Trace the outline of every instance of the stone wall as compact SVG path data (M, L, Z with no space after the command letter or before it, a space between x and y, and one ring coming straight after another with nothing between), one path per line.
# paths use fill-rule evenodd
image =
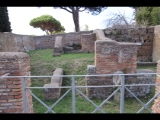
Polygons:
M154 103L152 107L152 111L155 113L160 113L160 95L158 95L158 96L154 101ZM158 63L157 66L157 73L160 73L160 60L156 63ZM156 78L156 84L160 84L160 75L157 75ZM160 93L160 86L156 86L155 93L156 95L159 91Z
M77 44L81 44L81 35L84 34L89 34L93 32L94 31L83 31L79 32L76 32L63 34L59 34L44 36L33 36L33 38L35 42L35 49L43 49L50 48L54 48L55 40L56 37L59 36L63 37L64 45L67 46L68 46L68 44L72 43Z
M92 31L83 31L79 32L75 32L63 34L58 34L42 36L36 36L22 35L18 35L11 33L0 33L0 51L3 52L21 52L33 50L37 49L41 49L54 48L55 40L56 37L59 36L63 37L64 45L65 46L69 46L70 44L81 45L82 47L82 51L86 51L93 52L94 50L94 42L95 36ZM156 27L151 26L151 27L132 28L124 29L110 29L108 28L103 30L105 34L106 37L119 42L133 42L131 43L140 42L142 46L139 46L137 54L137 61L142 62L152 62L152 58L154 63L155 62L160 58L159 48L160 50L159 43L159 36L158 38L159 32L159 28L160 26L154 26ZM155 27L155 32L154 30Z
M0 113L22 113L24 112L22 92L22 79L20 78L0 78ZM0 76L1 76L7 73L10 73L9 76L30 76L30 64L29 55L25 53L19 52L0 52ZM26 95L27 99L28 114L29 113L33 113L32 97L28 92ZM26 78L26 86L30 86L31 82L30 78Z
M5 33L0 33L0 52L29 52L27 51L35 50L34 41L32 37L27 35L19 35L7 32Z
M113 40L120 42L133 42L131 43L139 42L143 45L139 46L137 54L137 61L146 62L151 62L152 60L153 45L154 35L154 27L152 26L150 27L144 27L136 28L120 29L104 29L105 36Z

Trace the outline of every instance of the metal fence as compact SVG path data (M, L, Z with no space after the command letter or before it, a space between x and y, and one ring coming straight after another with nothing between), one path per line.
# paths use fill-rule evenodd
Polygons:
M143 109L147 109L150 113L154 113L152 111L148 106L153 100L159 96L160 92L160 91L156 94L146 103L144 103L135 95L126 87L131 86L153 86L160 86L160 84L127 84L126 86L125 81L125 76L139 76L156 75L160 75L160 73L142 73L138 74L108 74L90 75L66 75L48 76L8 76L8 74L7 74L1 77L6 78L22 78L23 94L23 98L24 112L27 113L28 113L27 108L27 103L26 92L29 92L32 96L33 97L43 105L48 110L44 113L55 113L55 111L53 111L53 109L71 90L72 95L71 100L72 98L72 113L76 113L76 91L95 107L95 111L94 109L92 113L96 113L94 112L99 111L102 113L106 113L101 109L103 105L107 103L109 99L113 97L114 93L115 95L120 89L120 108L119 112L121 113L125 113L125 99L124 94L125 96L125 90L127 91L134 96L134 98L138 100L142 105L142 108L137 111L137 113L140 113ZM110 85L92 86L79 86L75 84L76 77L83 77L104 76L104 77L109 76L115 76L117 75L122 77L121 81L121 85ZM71 78L71 82L72 81L70 86L49 87L26 87L26 78L51 78L53 77L67 77ZM49 106L46 104L33 93L30 89L44 89L47 88L68 88L68 89L53 105ZM97 105L82 92L79 88L94 88L98 87L117 87L103 102L99 105Z

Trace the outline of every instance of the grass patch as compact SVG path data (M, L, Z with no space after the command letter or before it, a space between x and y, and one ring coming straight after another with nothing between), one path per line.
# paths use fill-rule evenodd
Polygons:
M53 52L53 49L47 49L43 50L37 50L29 52L28 53L30 57L31 71L31 75L34 76L52 76L55 69L58 68L63 68L63 69L67 75L72 75L70 74L77 75L82 75L87 74L87 65L94 65L94 53L78 53L62 54L62 55L58 57L54 57L52 56ZM76 93L76 112L79 113L90 113L94 111L95 107L82 96L80 94ZM72 111L72 104L71 91L52 109L57 113L71 113ZM125 113L135 113L143 106L134 98L129 98L125 99ZM115 101L111 98L109 101L102 106L102 110L107 113L119 113L120 107L120 103L116 101ZM52 78L32 78L32 82L31 86L37 86L41 87L45 84L46 84L50 83L51 79ZM51 100L47 100L43 99L42 89L32 89L32 92L39 98L48 105L50 106L55 103L58 99ZM33 97L33 102L34 112L37 113L43 113L47 111L47 109L36 100ZM154 91L154 87L149 94L144 97L140 98L144 103L148 102L153 96L155 92ZM83 77L76 77L76 85L85 85L85 78ZM63 81L62 86L72 85L71 84L71 78L64 78ZM156 70L156 66L138 66L138 69L151 69ZM96 99L92 100L96 105L100 105L103 101L104 100L102 100ZM61 96L68 90L64 87L61 91ZM81 88L80 90L85 94L85 88ZM141 113L148 113L150 112L145 110ZM150 106L150 108L153 103L153 101L149 106ZM99 111L95 112L99 114Z

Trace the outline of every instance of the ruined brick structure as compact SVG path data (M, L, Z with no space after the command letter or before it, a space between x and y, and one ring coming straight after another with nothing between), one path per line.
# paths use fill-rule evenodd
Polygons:
M88 73L89 75L108 74L113 74L118 71L121 71L126 74L143 73L154 73L154 71L152 70L137 70L137 53L138 45L135 43L131 43L117 42L113 40L106 38L106 40L97 40L95 43L95 67L94 65L90 66L88 66ZM105 99L113 92L114 88L110 87L105 87L107 88L88 88L86 94L87 92L87 95L90 99L97 98ZM108 76L104 77L100 76L97 76L93 77L86 77L86 82L88 86L97 85L113 85L113 76ZM145 83L150 84L155 82L155 80L153 76L148 75L147 77L131 76L133 77L127 76L126 76L125 80L125 84L136 84ZM138 86L130 88L129 89L137 96L144 96L148 93L150 92L151 87L149 86ZM125 93L125 97L133 97L130 93L126 91Z
M37 49L41 49L54 48L55 40L57 36L61 36L63 40L64 44L64 46L68 46L71 44L80 45L82 48L81 52L86 52L86 51L90 52L94 52L94 46L95 36L93 32L94 31L82 31L80 32L75 32L63 34L48 35L42 36L19 35L11 33L0 33L0 51L3 52L7 51L10 52L14 51L15 52L24 52ZM158 59L160 59L159 51L160 51L159 43L157 39L159 39L158 35L160 27L160 26L153 26L149 27L134 28L122 29L108 29L108 28L103 30L105 34L106 37L119 42L133 42L131 43L140 42L142 46L139 46L137 54L137 61L144 62L157 62Z
M151 27L143 27L135 28L119 29L105 29L104 32L106 36L107 37L113 40L120 42L130 42L134 43L139 42L141 43L141 46L139 46L137 54L137 61L146 62L151 62L152 60L153 45L154 35L154 28L153 26Z
M0 113L23 113L24 111L23 103L22 88L22 78L0 78ZM19 52L0 52L0 76L1 76L7 73L10 73L9 76L30 76L30 64L29 55L25 53ZM28 93L26 94L27 100L28 113L33 113L32 96ZM31 82L30 78L26 78L26 86L30 86Z

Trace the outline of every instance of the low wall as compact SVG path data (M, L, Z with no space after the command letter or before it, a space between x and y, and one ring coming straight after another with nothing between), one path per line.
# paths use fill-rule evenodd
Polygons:
M23 94L22 89L23 91L22 84L22 78L0 78L0 113L24 113L24 109L23 102L24 102L22 93ZM9 76L30 76L30 66L29 55L25 53L19 52L0 52L0 76L1 76L7 73L10 73ZM28 93L26 93L27 103L27 108L28 113L33 113L33 111L32 96ZM30 78L26 78L26 86L30 87L31 82Z
M35 50L34 41L32 37L27 35L19 35L7 32L5 33L0 32L0 52L26 52L30 51Z
M35 42L35 49L43 49L50 48L54 48L55 40L57 36L61 36L63 38L64 44L66 47L69 43L80 44L81 44L81 35L84 34L89 34L93 32L91 31L80 31L82 32L77 32L62 34L57 34L45 36L33 36L33 38Z

